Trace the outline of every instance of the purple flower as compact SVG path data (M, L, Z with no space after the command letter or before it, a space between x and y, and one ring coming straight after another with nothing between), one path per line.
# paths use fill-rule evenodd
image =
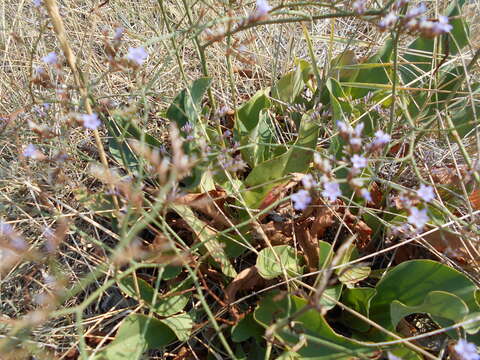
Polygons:
M362 143L362 139L358 137L351 137L349 141L350 145L356 149L357 152L359 148L360 149Z
M341 133L350 134L352 130L351 127L352 126L347 125L345 122L341 121L337 121L337 126L339 130Z
M388 28L393 25L397 21L398 17L394 12L391 12L386 15L386 16L382 18L378 24L379 27L383 30L387 29Z
M302 189L292 195L291 198L294 204L294 209L297 210L305 210L307 207L311 202L311 197L308 191Z
M267 0L257 0L256 3L256 8L254 14L255 17L257 18L261 18L267 15L272 9L273 8L269 5Z
M399 9L407 4L408 4L409 0L397 0L394 4L393 8L395 9Z
M389 352L388 353L388 360L402 360L402 358L398 357L393 354Z
M28 144L24 149L22 154L24 157L31 158L35 160L40 158L42 154L41 153L36 147L36 146L32 144Z
M338 183L334 182L325 182L324 184L324 188L325 190L321 192L323 196L328 198L332 202L336 201L339 196L341 196L341 191Z
M115 30L114 36L114 40L118 41L121 40L122 37L124 33L125 29L122 27L117 27Z
M375 146L383 146L387 144L391 141L391 137L390 135L385 133L381 130L379 130L375 132L375 137L373 142Z
M94 130L98 128L101 124L101 122L98 118L98 116L96 113L92 113L91 115L86 114L82 114L81 117L82 123L83 121L83 126L88 129Z
M366 167L367 165L367 159L363 156L356 154L354 154L351 159L352 164L355 169L361 169Z
M462 360L478 360L480 359L480 355L479 355L476 347L475 344L467 342L466 340L462 339L460 339L454 347L455 352L459 355Z
M9 224L2 221L0 221L0 236L5 236L9 237L13 235L14 234L13 227Z
M148 54L145 49L145 48L141 47L133 48L134 47L129 47L128 52L126 56L127 59L133 62L139 66L140 66L144 63L148 56Z
M363 122L359 123L356 127L355 126L354 133L356 137L361 137L364 127L364 123Z
M192 123L188 122L186 122L181 128L182 131L188 134L189 133L193 132L194 127L193 127Z
M417 191L418 198L419 196L423 201L428 202L432 201L435 197L435 195L433 187L424 185L422 183Z
M308 190L315 186L316 186L316 182L311 174L308 174L304 176L301 181L302 181L302 186L303 184L304 188Z
M355 12L358 14L363 14L366 10L366 0L355 0L352 6L354 12Z
M34 7L38 8L42 5L43 1L44 0L33 0L33 3Z
M420 16L421 15L427 11L427 9L424 3L420 3L419 5L413 8L409 9L405 16L405 17L409 19Z
M449 24L449 20L447 16L440 15L437 22L433 23L433 29L432 27L433 32L435 35L439 35L450 32L453 28L453 26Z
M410 210L410 214L407 219L409 223L413 225L419 230L423 229L423 228L428 221L429 219L426 208L421 210L420 210L416 207L412 207Z
M46 55L47 56L42 57L42 61L47 64L51 65L55 65L57 63L58 59L57 55L55 52L51 52Z
M368 202L373 202L373 200L371 196L371 194L367 189L363 188L360 190L360 194L364 200L365 199Z

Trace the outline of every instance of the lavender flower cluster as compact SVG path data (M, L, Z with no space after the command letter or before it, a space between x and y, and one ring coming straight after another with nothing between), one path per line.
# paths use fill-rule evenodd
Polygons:
M345 161L348 165L349 171L347 178L347 183L354 189L356 193L367 202L372 202L372 197L368 189L363 186L363 181L359 176L368 165L368 157L382 149L391 141L391 137L380 130L376 132L374 138L367 144L363 144L362 135L364 124L360 123L354 128L350 125L343 122L338 122L339 135L343 138L346 143L343 150L346 156ZM311 193L315 187L322 187L321 196L333 203L342 195L340 185L333 175L331 160L322 158L318 153L314 153L314 162L316 167L320 172L320 182L316 181L311 174L306 175L302 180L303 189L292 195L293 206L297 210L305 210L312 201Z
M425 15L428 9L424 3L420 3L416 6L412 7L403 15L401 15L401 9L409 5L409 0L397 0L394 4L391 11L379 21L378 26L381 31L385 31L394 27L399 23L400 29L405 29L411 33L418 33L424 37L431 38L450 32L452 29L452 25L450 25L448 17L441 15L435 20L431 20Z

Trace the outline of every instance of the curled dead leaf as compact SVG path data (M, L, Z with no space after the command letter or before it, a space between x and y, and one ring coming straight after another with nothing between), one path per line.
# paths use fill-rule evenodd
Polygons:
M214 227L218 229L223 229L231 226L231 224L226 216L226 212L224 206L226 199L226 192L222 189L217 189L204 193L188 194L175 199L175 204L188 206L200 212L210 218Z
M241 271L228 286L225 291L225 300L228 305L235 301L236 295L238 291L245 290L250 290L264 283L264 279L259 275L258 270L254 265Z
M310 228L308 223L304 223L296 227L296 237L304 253L309 271L315 271L318 267L319 262L318 243L318 239L315 232L314 234Z
M259 207L259 210L262 210L273 204L275 202L282 197L284 197L288 190L289 190L295 186L300 182L304 175L305 174L299 173L292 173L291 179L286 183L278 185L271 189L267 195L264 199Z
M345 211L345 221L354 234L357 234L356 245L358 249L363 250L369 245L371 240L371 236L373 232L371 228L363 221L359 219L355 216L347 209Z

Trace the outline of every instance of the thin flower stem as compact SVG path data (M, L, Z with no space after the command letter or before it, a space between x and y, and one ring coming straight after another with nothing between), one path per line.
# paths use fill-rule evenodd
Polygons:
M88 115L92 115L93 113L88 92L82 77L77 67L75 56L68 41L62 19L60 15L56 0L45 0L45 5L50 18L54 27L54 30L60 43L60 45L74 76L75 83L78 88L83 100L86 111ZM98 130L94 128L93 132L101 161L106 170L109 168L106 154ZM115 208L119 211L119 203L115 191L113 183L110 187Z

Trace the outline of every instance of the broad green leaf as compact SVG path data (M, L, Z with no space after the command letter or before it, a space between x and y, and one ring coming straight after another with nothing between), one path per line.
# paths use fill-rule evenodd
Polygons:
M299 264L300 258L293 247L286 245L282 245L278 246L273 246L272 248L268 247L261 250L257 257L256 266L261 276L265 279L272 279L284 274L284 270L289 276L296 276L301 274L301 267Z
M267 110L271 104L267 95L268 89L258 91L255 95L238 109L235 124L236 136L239 142L242 147L241 152L243 158L252 168L262 162L267 160L271 157L272 151L270 144L273 140L272 126L268 118Z
M374 288L356 288L348 289L348 288L343 291L341 299L342 303L347 306L366 317L368 317L370 302L371 298L375 295L376 292ZM342 322L351 328L361 332L366 332L370 327L370 325L356 316L348 312L342 312Z
M464 318L464 321L472 320L474 322L468 323L469 324L463 326L465 330L468 334L475 334L479 332L480 330L480 312L473 312L475 313L471 313Z
M109 150L114 159L132 172L138 172L140 166L138 157L128 144L128 140L134 139L153 147L158 147L163 146L161 142L144 131L135 123L117 114L115 114L106 121L106 125L109 135Z
M389 349L388 352L395 356L396 356L400 359L405 360L422 360L425 358L424 357L411 350L405 346L403 345L399 345L393 349Z
M402 319L407 316L416 313L426 313L430 315L434 321L438 318L440 318L451 320L452 323L462 321L469 312L467 305L459 297L447 292L439 291L432 291L426 295L422 304L414 306L408 306L397 300L392 301L390 309L390 314L393 328L395 328Z
M218 239L217 231L204 222L197 218L192 210L186 206L175 204L170 204L170 207L182 217L190 227L211 256L220 266L224 275L234 278L237 274L228 257L222 245Z
M261 338L264 332L263 328L254 320L252 312L241 320L231 328L231 337L233 342L239 343L243 342L247 340L252 337L257 338Z
M272 98L277 99L284 103L291 104L295 103L295 100L305 87L302 74L302 70L301 66L297 66L295 70L290 72L285 75L279 80L276 83L272 88L271 93Z
M355 83L362 84L388 84L390 81L389 73L391 72L391 59L393 47L393 43L391 39L388 39L380 50L376 54L372 56L363 64L358 64L359 71L355 79ZM350 91L351 96L355 99L363 97L370 91L376 88L370 88L368 85L362 88L360 87L352 87Z
M332 309L337 305L336 302L331 299L332 298L337 301L339 300L343 290L343 284L335 284L337 285L330 286L326 288L319 302L323 309L327 310L331 310Z
M398 301L407 306L417 306L423 303L426 295L433 291L440 291L450 293L457 296L465 302L471 312L479 311L479 307L475 300L474 294L477 289L473 282L461 273L443 264L429 260L411 260L400 264L389 271L379 282L376 287L376 295L371 299L369 313L371 319L375 321L380 325L388 329L393 330L390 308L393 301Z
M325 241L321 240L318 242L319 250L319 269L327 268L329 264L333 257L332 245Z
M157 319L143 315L133 314L126 317L122 323L113 342L95 356L94 360L135 360L140 359L143 353L150 349L158 349L164 347L176 339L175 335L169 327Z
M244 195L244 199L249 207L256 208L260 205L264 198L274 186L286 181L286 176L295 172L306 172L313 157L312 151L315 147L317 142L319 130L319 125L311 119L310 114L305 114L302 119L297 140L284 154L256 166L249 174L244 183L246 187L255 187L255 189L247 190Z
M137 171L139 166L139 161L136 154L135 154L126 141L119 141L123 138L120 132L114 125L107 125L107 127L109 134L108 146L109 152L118 163L123 165L126 168L133 172Z
M110 121L112 126L115 125L121 134L125 138L132 138L142 142L143 141L147 144L153 147L157 147L157 148L162 146L162 142L147 133L138 126L135 122L130 119L126 118L120 114L114 114ZM119 140L124 141L121 137Z
M365 347L355 341L342 336L335 333L319 312L313 309L307 310L299 316L292 316L307 305L307 301L295 296L286 295L275 292L263 298L254 313L255 319L263 326L267 328L279 321L289 318L294 320L289 322L275 333L277 340L290 347L298 344L302 335L309 336L306 340L305 345L296 351L300 356L301 359L318 360L334 360L350 359L356 357L364 357L378 350L373 347Z
M200 117L201 111L200 106L203 97L211 84L211 78L204 77L198 79L193 82L190 88L182 90L177 96L168 109L166 115L168 119L176 122L179 128L183 127L189 121L194 127Z
M365 279L370 275L371 269L369 266L352 266L343 271L339 275L339 280L349 288L353 288L355 284Z
M417 78L434 68L433 58L435 43L438 43L440 47L439 52L441 54L447 51L447 46L449 51L450 56L457 54L461 48L465 47L468 43L468 26L460 15L460 10L466 0L458 0L451 2L449 7L445 11L444 15L450 17L450 23L453 27L451 32L436 39L431 39L419 37L408 46L408 52L403 57L406 63L405 65L401 65L399 68L404 84L409 84ZM445 46L445 41L448 41L448 45Z
M462 137L467 136L472 136L476 134L475 130L479 124L475 119L475 115L480 119L480 105L475 105L475 114L473 108L469 100L461 101L461 104L450 111L452 115L452 121L461 138Z
M168 326L175 334L179 341L187 341L190 337L194 322L191 316L187 313L182 313L180 314L174 315L161 320L164 324Z
M138 296L154 311L159 315L166 317L177 313L183 310L189 300L189 297L185 295L179 295L163 298L163 294L157 294L156 300L154 304L153 303L155 292L154 288L150 286L147 282L139 278L138 278L136 282L132 275L124 278L119 281L120 288L129 296L138 300ZM139 295L137 292L136 284L138 284Z
M337 131L337 122L342 121L348 122L347 118L353 110L349 104L345 100L347 97L338 81L331 78L329 78L326 83L326 87L328 91L332 112L333 127ZM340 137L339 135L332 137L330 144L329 150L331 154L340 159L343 147L346 143Z
M351 65L356 65L358 62L354 50L346 50L339 55L331 61L332 76L338 81L354 81L359 71L359 70Z
M321 240L318 241L319 253L319 269L325 269L329 266L334 254L330 243ZM330 297L338 301L339 300L343 290L343 284L339 284L327 287L324 293ZM336 303L325 296L320 297L320 303L324 309L329 310L336 306Z

